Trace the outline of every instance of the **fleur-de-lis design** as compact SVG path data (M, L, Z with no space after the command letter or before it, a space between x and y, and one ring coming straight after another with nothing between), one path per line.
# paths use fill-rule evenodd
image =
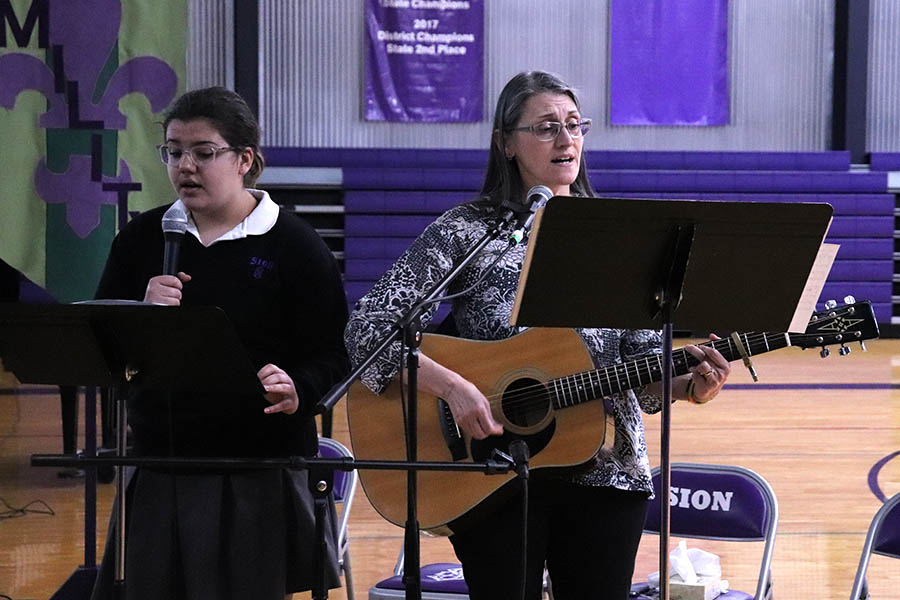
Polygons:
M153 113L162 110L173 98L177 88L177 77L173 69L163 61L154 57L136 57L119 66L111 75L102 90L98 90L105 68L117 49L116 42L121 22L121 0L68 0L49 4L49 50L53 64L52 68L31 55L20 53L8 53L0 58L0 105L11 110L19 94L27 90L35 90L47 97L50 108L40 118L41 128L63 128L126 129L126 118L118 109L118 101L128 93L138 92L147 96Z
M121 0L67 0L46 3L46 12L38 18L47 20L47 63L28 53L10 52L0 56L0 106L12 110L21 92L36 90L48 99L48 110L39 117L39 127L54 131L52 136L48 134L47 155L35 168L34 179L37 193L47 204L66 204L66 223L80 239L85 240L100 224L100 205L118 203L120 226L127 220L127 192L124 197L116 190L139 190L142 185L131 182L128 163L108 154L115 151L115 144L104 147L104 140L114 139L103 134L127 129L127 118L118 108L119 101L129 93L141 93L148 99L153 113L165 108L175 95L178 81L175 71L163 61L151 56L136 57L118 66L118 39L122 16ZM73 145L61 144L61 140L83 139L88 130L99 142L92 147L90 156L71 154ZM118 176L103 175L103 164L120 166ZM59 174L60 164L69 167Z
M124 160L119 160L119 175L115 177L103 177L101 181L92 181L92 158L87 156L72 155L69 159L69 168L64 174L54 173L48 169L45 161L41 160L35 171L35 184L37 192L47 204L66 204L66 221L77 236L84 240L101 222L100 208L103 204L116 205L119 196L113 191L105 190L103 186L113 183L129 183L131 180L129 168Z

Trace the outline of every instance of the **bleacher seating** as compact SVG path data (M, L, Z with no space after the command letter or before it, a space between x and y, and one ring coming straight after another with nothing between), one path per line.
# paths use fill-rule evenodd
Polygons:
M593 186L600 196L737 201L786 202L827 202L834 207L834 217L826 241L842 244L822 295L822 300L851 295L872 301L879 322L890 323L892 312L895 195L888 192L888 170L900 169L900 154L874 156L871 171L851 170L849 152L665 152L587 151L586 161ZM331 167L341 168L345 215L344 248L346 290L351 303L361 297L409 244L439 214L453 205L473 199L482 183L488 153L483 150L349 149L268 149L267 158L269 165Z
M869 155L870 171L900 171L900 153L894 152L874 152Z

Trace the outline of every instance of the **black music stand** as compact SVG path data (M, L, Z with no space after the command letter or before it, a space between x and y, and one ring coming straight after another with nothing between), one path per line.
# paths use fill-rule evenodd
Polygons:
M113 386L125 382L144 389L244 393L265 393L230 322L222 310L216 307L170 307L129 301L99 301L79 304L41 304L0 303L0 353L6 366L22 383Z
M21 383L113 387L126 382L137 388L171 391L203 390L217 392L265 394L262 386L226 315L216 307L167 307L127 301L101 301L73 305L0 303L0 356L6 369L14 373ZM96 469L87 468L85 480L85 561L54 595L54 599L89 597L97 574L96 557ZM117 458L124 457L126 424L124 402L118 404ZM119 582L124 575L124 518L120 518L117 543L116 578ZM92 411L88 412L86 430L88 459L96 457L96 435ZM117 483L119 515L124 515L124 479L119 465Z
M775 203L553 197L536 217L511 319L513 324L523 326L578 327L608 327L663 330L663 396L661 426L661 497L668 498L670 484L669 448L672 366L672 335L676 314L679 328L699 333L714 331L788 331L812 267L831 220L832 206L822 203ZM660 502L660 600L668 599L669 502Z

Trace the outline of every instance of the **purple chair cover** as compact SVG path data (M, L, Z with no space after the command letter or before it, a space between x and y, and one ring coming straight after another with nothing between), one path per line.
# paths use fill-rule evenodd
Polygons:
M734 589L719 596L721 600L755 599L771 598L770 568L778 517L778 506L774 493L768 483L756 473L744 467L687 463L671 463L670 512L670 532L673 536L741 542L765 541L755 596ZM658 493L651 501L645 526L645 532L660 533L660 499ZM658 490L660 475L656 467L653 471L653 488Z
M352 495L355 491L356 473L340 470L335 470L333 478L333 495L336 502L345 502L352 501ZM350 451L344 446L335 440L328 438L319 437L319 450L318 455L322 458L341 458L345 457L352 458Z
M757 482L740 473L712 471L688 471L673 465L671 471L670 510L670 530L673 535L711 539L731 539L749 541L760 541L765 539L768 509L765 497ZM645 530L659 531L659 498L657 494L651 502L645 526ZM655 473L653 479L654 489L659 487L659 474Z
M885 556L896 558L900 558L900 502L893 504L892 509L887 511L882 522L874 543L873 552Z
M353 580L350 559L348 530L349 516L355 493L357 481L357 471L334 470L333 474L332 491L335 503L344 504L337 526L339 562L339 567L345 578L348 600L354 600L353 589ZM322 458L352 458L352 454L346 446L333 439L320 436L318 456Z
M866 588L866 574L870 557L872 553L893 558L900 558L900 494L896 494L885 502L873 518L870 525L864 544L850 596L851 600L869 597Z
M422 566L421 573L422 591L461 594L468 594L468 590L463 577L461 564L455 563L434 563ZM376 587L391 589L405 589L402 579L403 575L397 575L377 583Z

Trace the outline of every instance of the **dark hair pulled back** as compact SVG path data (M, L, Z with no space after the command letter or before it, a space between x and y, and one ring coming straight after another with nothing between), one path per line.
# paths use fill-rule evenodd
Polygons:
M249 170L244 176L244 186L250 188L254 187L265 166L265 161L259 146L261 134L258 121L246 101L237 93L222 87L216 86L189 91L178 99L165 115L163 123L164 134L172 120L188 121L202 119L208 120L230 146L239 149L250 148L253 152L253 161Z

